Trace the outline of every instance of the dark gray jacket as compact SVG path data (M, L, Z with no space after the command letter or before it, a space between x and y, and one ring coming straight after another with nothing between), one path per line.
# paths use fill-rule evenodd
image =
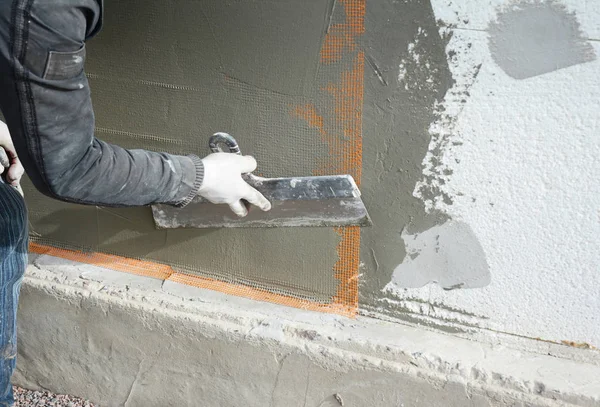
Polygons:
M84 72L85 42L100 30L102 18L102 3L98 0L0 0L0 108L8 124L16 149L30 179L41 192L51 197L70 202L107 206L138 206L159 203L185 206L196 194L203 180L203 164L196 155L179 156L142 150L127 150L96 139L94 135L95 123L88 82Z

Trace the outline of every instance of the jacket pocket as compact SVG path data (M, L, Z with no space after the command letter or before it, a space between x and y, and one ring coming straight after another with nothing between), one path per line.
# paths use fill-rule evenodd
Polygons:
M50 51L46 63L42 78L50 80L62 80L74 78L80 75L84 71L86 52L85 43L78 51L66 52Z

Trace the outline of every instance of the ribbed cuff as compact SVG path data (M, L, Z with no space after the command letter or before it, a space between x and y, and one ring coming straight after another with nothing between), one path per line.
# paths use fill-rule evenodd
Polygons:
M191 159L191 166L193 166L193 172L191 168L188 170L182 165L184 173L180 190L188 189L189 191L183 199L172 204L175 207L182 208L189 204L196 195L202 184L204 176L204 165L201 159L195 155L188 155L187 158ZM192 172L196 175L191 178ZM189 178L186 178L186 174Z

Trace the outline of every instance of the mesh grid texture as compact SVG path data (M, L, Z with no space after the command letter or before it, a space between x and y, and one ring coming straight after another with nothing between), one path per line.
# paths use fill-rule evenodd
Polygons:
M236 66L229 68L236 76L222 73L227 57L217 49L206 49L206 59L200 60L184 46L178 50L155 35L158 29L162 32L161 18L177 20L176 15L163 16L164 9L156 5L140 7L145 14L134 18L146 22L148 32L109 30L95 51L99 55L110 52L117 59L108 65L90 55L88 71L98 117L97 136L128 148L146 148L176 153L207 152L206 137L198 136L224 127L239 139L243 152L256 156L260 166L256 173L263 176L285 176L337 174L351 174L360 186L362 161L362 122L364 55L358 46L358 37L364 33L365 0L340 0L332 11L322 10L316 4L311 11L315 13L332 12L324 37L314 53L309 42L297 52L316 56L315 67L291 72L298 77L285 86L269 87L269 76L262 71L251 84L247 79L253 73ZM81 209L68 205L52 203L38 195L27 193L35 197L31 210L33 229L31 251L140 275L148 276L304 309L353 316L357 312L360 241L360 228L352 227L323 230L281 230L265 232L249 230L202 232L194 231L155 231L148 210L89 208ZM139 38L144 50L138 59L131 57L116 39ZM210 27L199 28L198 37L214 48L219 35ZM215 0L207 2L201 14L218 20L220 7L228 7ZM136 6L137 0L115 12L119 26L126 27L132 16L126 16L127 8ZM284 257L269 259L269 251L274 253L295 246L298 251L289 260ZM48 222L70 221L75 217L81 222L63 230ZM267 64L264 71L288 75L285 64L280 67ZM176 1L182 8L181 14L199 13L188 2ZM190 70L204 68L206 73L191 80L184 67ZM294 7L297 2L286 0L276 7ZM154 58L162 53L171 58L161 63ZM235 250L235 257L222 250L226 246ZM240 13L241 24L249 24L247 16ZM172 22L173 27L182 27L181 22ZM284 48L273 51L287 55ZM115 93L119 100L115 109ZM205 252L216 256L209 259Z

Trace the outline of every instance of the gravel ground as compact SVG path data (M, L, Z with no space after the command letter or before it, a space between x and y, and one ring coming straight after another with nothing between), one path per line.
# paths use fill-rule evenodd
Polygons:
M14 387L15 407L97 407L90 402L73 396L65 395L57 395L52 393L46 392L35 391Z

